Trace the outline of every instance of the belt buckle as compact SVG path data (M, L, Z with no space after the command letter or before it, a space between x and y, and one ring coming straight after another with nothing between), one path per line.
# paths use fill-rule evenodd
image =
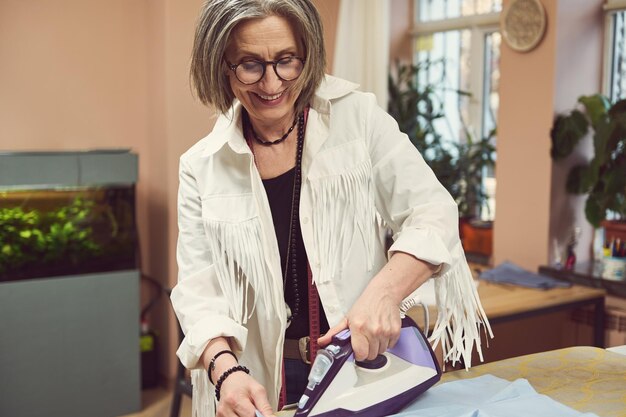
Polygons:
M308 365L312 364L311 363L310 358L310 353L309 349L310 345L310 336L306 336L301 338L298 341L298 345L300 354L302 361Z

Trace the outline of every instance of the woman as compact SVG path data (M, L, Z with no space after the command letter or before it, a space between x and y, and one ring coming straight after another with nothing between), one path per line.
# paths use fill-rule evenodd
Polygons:
M180 280L172 293L172 302L186 336L177 353L184 365L193 370L194 407L201 416L212 414L215 396L218 416L253 416L255 408L268 417L281 404L296 401L309 368L302 336L311 335L309 350L315 352L318 332L327 334L318 340L322 347L340 330L350 328L356 359L373 358L393 345L399 337L401 310L412 306L411 293L435 274L440 316L431 340L441 342L447 359L469 361L474 342L478 347L480 325L488 325L475 291L458 236L457 206L392 118L378 107L373 95L356 91L357 85L324 75L325 55L320 17L309 0L215 0L205 3L197 26L191 69L192 79L200 100L221 113L212 132L183 155L180 162L178 267ZM385 251L384 230L391 228L395 242Z

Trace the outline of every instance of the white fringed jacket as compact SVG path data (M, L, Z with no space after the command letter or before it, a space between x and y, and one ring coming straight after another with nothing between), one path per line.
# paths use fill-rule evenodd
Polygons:
M357 85L327 75L310 105L304 143L300 213L302 235L318 292L330 325L337 323L348 311L370 280L387 262L384 246L384 225L395 233L390 252L401 251L443 268L435 280L439 314L430 342L441 343L447 358L455 360L462 357L469 366L473 344L480 351L480 328L483 324L490 331L475 290L459 239L457 206L392 117L378 107L374 95L355 91ZM242 134L240 119L241 104L236 102L228 115L220 115L212 132L181 156L178 207L179 236L177 250L179 277L170 299L186 336L176 353L184 365L192 370L194 416L203 417L214 415L214 391L199 360L209 340L219 336L231 337L239 361L250 368L252 376L266 387L271 405L276 409L281 380L282 353L286 319L279 253L268 201L251 152Z

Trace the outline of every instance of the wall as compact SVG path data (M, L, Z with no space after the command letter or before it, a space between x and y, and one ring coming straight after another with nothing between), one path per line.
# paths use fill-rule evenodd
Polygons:
M339 8L340 0L312 0L319 12L323 22L324 30L325 44L327 59L327 72L330 73L333 66L333 60L335 48L335 44L337 29L337 24L339 12Z
M139 155L139 180L137 190L137 213L143 272L170 289L175 284L177 275L175 249L177 232L176 217L176 196L178 184L178 157L188 148L212 129L214 114L193 99L188 78L188 70L195 23L202 0L185 1L165 0L111 0L107 2L92 0L29 0L3 0L0 4L0 146L1 151L90 149L95 148L130 148ZM149 318L159 334L161 373L172 378L175 371L174 351L179 343L169 301L163 296ZM316 0L316 4L323 16L331 69L339 1L335 0ZM150 287L143 286L143 302L150 294Z
M191 94L187 74L194 25L201 1L149 0L111 0L107 2L92 0L2 0L0 7L0 150L54 150L129 147L139 154L138 216L144 272L170 288L176 282L175 268L177 163L180 154L209 131L213 124L212 113L194 100ZM538 48L528 54L519 54L502 45L498 159L498 218L495 229L495 261L509 259L531 269L548 261L551 236L560 233L553 226L562 212L557 182L551 184L552 165L549 159L549 132L554 112L570 107L576 96L599 89L600 33L594 19L598 19L601 0L544 0L549 19L546 36ZM169 303L163 297L152 318L161 336L161 371L171 377L174 373L177 339ZM411 0L393 0L392 22L402 21L392 32L392 53L410 54L410 44L402 36L403 26L410 27ZM332 64L339 0L315 0L324 21L330 69Z
M515 52L502 41L500 66L501 74L499 93L500 103L498 115L497 163L496 172L497 186L496 193L497 217L494 226L494 264L509 260L532 270L546 262L548 257L551 161L549 155L550 146L548 133L552 122L554 105L553 95L556 74L554 57L556 49L557 1L544 1L548 21L546 32L542 41L535 49L527 53ZM505 0L504 7L509 3Z
M29 0L3 0L0 4L0 140L1 151L130 148L139 155L139 180L137 190L137 213L143 272L170 288L177 279L175 266L177 163L181 153L209 131L212 125L211 112L192 99L187 74L194 24L202 0L179 2L171 0L112 0L105 2L93 0ZM162 373L173 377L175 366L173 355L177 339L169 303L164 296L150 319L159 334ZM144 287L144 303L149 293Z
M572 223L580 225L581 202L565 195L564 178L559 167L555 167L554 176L552 162L549 156L550 144L549 134L555 112L571 108L577 96L585 92L598 92L600 87L602 39L602 0L543 0L548 19L546 34L540 45L529 53L515 52L503 42L501 52L500 107L498 117L498 161L496 171L497 184L496 197L498 213L494 229L494 263L510 260L530 270L536 270L538 266L552 261L551 252L555 238L564 245ZM585 233L578 247L580 261L588 257L589 233Z
M579 96L601 92L604 25L604 15L602 11L603 0L570 0L559 3L558 14L557 41L558 46L555 56L554 113L564 113L572 110ZM581 162L593 154L591 139L587 138L577 150L578 154L552 166L552 191L551 191L549 248L551 261L555 259L556 247L562 254L575 226L579 226L582 232L576 251L578 262L589 260L591 256L592 229L584 215L585 196L574 196L564 192L567 174L572 166Z
M148 122L149 84L145 77L148 67L146 46L148 29L144 15L143 2L116 0L105 3L93 1L61 0L55 2L7 0L0 3L0 117L0 148L6 150L120 148L130 147L144 154L148 148ZM146 230L147 204L140 204L138 210L142 230ZM141 163L139 177L141 182L147 178L147 165ZM139 187L140 200L145 194L145 188Z
M174 0L160 0L153 15L156 33L162 36L155 44L158 49L155 58L155 63L163 73L157 88L161 89L162 100L158 101L159 107L151 121L154 125L154 141L155 150L152 183L156 185L155 192L161 197L155 202L151 224L158 235L153 241L151 246L151 272L168 288L172 288L177 282L177 268L175 254L177 235L177 216L178 160L180 155L211 130L215 120L214 113L205 107L193 97L188 75L195 24L203 0L181 2ZM177 332L177 326L168 298L164 297L162 302L158 304L155 313L155 319L161 333L162 348L159 354L163 374L170 378L174 377L177 361L174 355L179 343Z
M390 30L390 45L389 49L390 57L390 63L397 59L404 60L412 60L413 56L412 39L406 34L411 30L413 23L414 15L413 0L392 0L390 7L390 17L391 21Z

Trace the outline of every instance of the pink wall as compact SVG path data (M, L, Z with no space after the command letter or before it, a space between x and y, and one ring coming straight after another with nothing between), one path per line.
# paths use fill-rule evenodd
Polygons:
M549 156L550 144L549 134L555 113L572 107L579 95L600 91L602 52L602 0L543 0L549 22L544 38L536 49L527 53L517 53L502 42L501 57L500 107L498 117L498 137L497 188L496 192L497 214L494 231L494 260L496 264L508 259L530 270L550 262L553 238L558 238L564 244L573 223L589 228L580 218L580 200L567 196L564 189L564 176L556 166L553 180L553 164ZM588 258L589 233L585 233L578 247L580 261ZM578 215L572 214L578 207Z
M151 265L153 274L170 288L174 286L177 280L177 268L175 254L177 235L177 215L178 163L180 155L211 130L214 122L214 113L192 97L188 74L195 23L203 0L184 1L168 0L160 0L153 15L156 30L155 35L161 36L156 43L155 63L163 73L157 86L163 99L159 101L153 123L155 154L152 182L155 186L154 191L158 198L154 205L152 221L153 228L158 235L152 242L152 260ZM155 312L155 319L162 333L163 349L159 352L165 375L173 377L176 363L175 354L178 345L177 327L168 298L164 298Z
M312 0L322 18L324 29L325 43L327 58L327 72L330 73L333 66L333 61L337 28L337 24L339 12L339 8L340 0Z
M175 0L112 0L105 2L90 0L60 0L53 2L45 0L5 0L0 3L0 141L0 150L10 151L31 150L63 150L128 147L140 156L137 203L143 272L170 288L176 283L175 249L177 232L176 215L176 196L178 184L178 157L210 130L214 121L212 112L193 99L189 83L188 71L194 26L202 0L180 2ZM175 370L174 352L178 343L175 324L169 303L164 296L150 318L160 335L161 372L172 377ZM332 60L339 1L335 0L315 0L324 20L329 56ZM149 293L146 286L143 292L144 301Z
M150 87L145 75L148 71L146 43L148 31L142 3L119 0L107 2L88 2L77 0L54 1L6 1L0 2L0 109L0 150L23 150L48 149L52 150L131 147L140 154L139 184L147 181L149 166L142 157L148 150L148 110ZM146 216L148 209L145 199L146 187L140 185L138 212L142 241L148 240Z
M554 89L554 109L556 113L570 112L579 96L594 94L601 91L604 25L604 15L601 7L604 0L570 0L565 3L559 3L558 16L556 61L556 73ZM587 138L579 148L577 156L552 165L552 186L550 215L550 259L554 260L554 241L563 253L574 226L580 227L582 232L576 251L578 261L589 260L593 232L584 215L585 196L573 196L564 192L567 174L570 168L593 154L591 140Z
M187 73L194 24L201 1L147 0L110 0L105 2L92 0L28 0L4 0L0 5L0 150L58 150L129 147L139 155L139 179L137 191L137 215L144 272L160 281L164 286L171 287L177 278L175 264L177 165L180 154L209 131L212 125L211 112L194 101L191 96ZM162 372L172 377L174 370L173 351L177 343L169 304L163 297L151 320L161 335Z
M213 123L212 112L192 99L187 73L194 25L202 0L110 0L106 2L91 0L3 0L0 7L0 150L56 150L129 147L139 154L138 215L144 271L170 288L175 282L177 273L175 260L177 168L179 155L210 130ZM502 45L498 151L497 190L498 217L495 228L495 262L509 259L531 269L548 261L550 235L560 233L550 228L560 216L558 183L551 184L552 166L549 156L549 131L555 110L569 109L576 96L599 90L600 32L597 26L601 0L570 0L561 2L544 0L549 19L546 36L538 48L527 54L517 53ZM174 351L177 345L176 328L169 304L164 297L151 318L162 337L161 356L162 372L171 377L175 368ZM410 55L410 44L402 33L410 27L411 0L394 0L392 11L392 59L398 50ZM339 0L314 0L324 20L329 60L333 56Z
M547 262L549 221L551 162L549 154L550 145L548 135L553 117L554 101L556 34L556 1L544 2L548 18L547 30L541 43L533 50L527 53L515 52L502 41L500 66L501 76L499 89L500 103L498 116L497 163L496 172L497 186L496 193L497 215L494 227L494 262L497 264L505 260L510 260L524 267L532 269ZM505 8L509 1L504 1Z
M393 0L390 5L390 17L391 21L390 28L390 45L389 49L390 55L390 63L393 63L396 59L405 60L412 60L413 50L411 37L407 35L413 24L414 13L412 0Z

